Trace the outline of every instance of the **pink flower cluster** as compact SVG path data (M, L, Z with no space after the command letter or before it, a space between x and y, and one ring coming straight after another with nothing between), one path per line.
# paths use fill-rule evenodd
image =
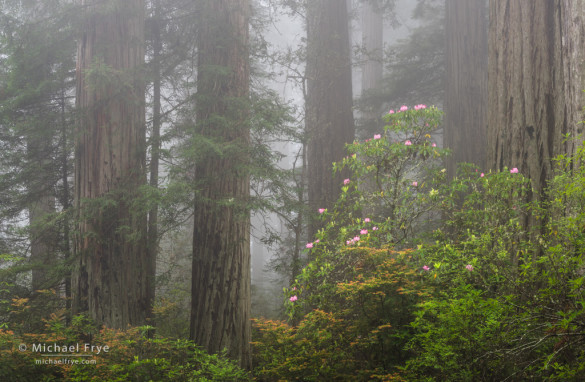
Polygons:
M298 297L295 295L292 296L288 299L292 302L297 301Z
M360 236L356 235L353 239L347 240L346 243L347 245L351 245L359 241L360 240Z
M353 238L346 241L346 245L351 245L357 243L361 239L359 235L357 235L353 237ZM360 231L360 235L365 235L369 233L368 229L364 228L363 227ZM364 223L370 223L372 219L368 218L364 218ZM377 228L379 227L375 226L373 228L372 226L372 231L375 231L379 229Z
M511 169L510 172L510 173L514 174L515 173L519 173L519 172L518 168L515 167Z
M316 244L320 242L320 240L318 239L313 242L310 242L306 244L306 248L309 249L313 248L315 243Z
M427 106L423 104L418 104L420 105L415 105L414 108L416 110L425 109ZM408 108L406 105L402 105L398 111L397 112L403 112L408 110ZM388 114L394 114L395 112L392 108L391 110L389 110Z

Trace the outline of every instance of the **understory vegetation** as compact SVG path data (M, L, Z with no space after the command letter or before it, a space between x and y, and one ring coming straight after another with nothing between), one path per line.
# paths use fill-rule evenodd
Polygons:
M448 182L440 160L447 152L435 146L430 135L441 114L437 109L418 105L415 110L403 109L388 115L384 133L349 146L349 156L335 168L350 167L353 175L342 184L342 195L333 211L319 210L326 227L306 246L310 261L292 286L285 291L288 321L255 319L255 376L262 381L295 380L470 381L519 380L582 380L585 376L585 303L583 254L585 242L585 170L574 165L584 160L585 152L582 148L572 157L560 157L556 160L555 176L537 202L530 202L531 184L515 167L488 173L471 165L461 165L458 176Z

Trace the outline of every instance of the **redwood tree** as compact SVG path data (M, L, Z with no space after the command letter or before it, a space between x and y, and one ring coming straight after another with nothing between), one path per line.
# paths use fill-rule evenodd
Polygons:
M251 368L250 347L251 334L250 311L250 218L248 203L250 193L249 160L250 131L248 121L249 66L248 47L248 28L249 0L205 0L200 3L200 25L198 38L197 129L193 144L197 147L195 177L197 184L194 216L191 320L190 337L210 352L218 352L226 348L230 357L239 360L241 367Z
M153 301L148 257L146 247L146 215L137 201L138 189L146 183L145 168L145 82L141 70L144 63L144 0L81 0L84 14L84 28L78 44L77 73L77 104L80 114L76 145L75 198L79 214L79 234L76 243L77 262L73 279L73 307L75 311L89 311L91 317L99 323L118 328L145 323Z
M550 178L554 157L560 154L570 154L574 152L576 141L564 139L567 133L574 137L581 132L583 97L583 46L585 35L583 20L585 4L583 0L490 0L489 65L488 161L494 170L517 167L519 171L530 178L534 192L533 199L542 199L546 180Z
M307 86L306 115L306 129L309 136L307 155L308 159L308 190L309 206L313 212L320 208L331 208L339 194L343 179L348 173L332 174L332 163L340 160L346 155L345 144L354 141L354 129L350 48L349 40L347 2L336 0L309 0L307 8L307 62L306 66ZM313 236L320 226L315 222L311 222L308 235Z
M482 167L486 165L487 105L488 21L487 16L487 0L446 0L445 22L446 42L446 70L444 104L445 115L444 126L444 146L453 150L447 161L448 174L452 177L456 172L456 164L462 162L474 163Z

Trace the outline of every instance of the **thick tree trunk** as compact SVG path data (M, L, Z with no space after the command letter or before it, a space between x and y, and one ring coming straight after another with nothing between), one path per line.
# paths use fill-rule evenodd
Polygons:
M84 29L78 45L77 80L77 104L81 114L76 149L75 188L76 205L80 213L79 236L76 245L78 261L74 276L73 305L75 311L88 311L96 322L117 328L144 324L151 308L152 300L147 269L149 262L146 247L146 215L136 203L138 188L145 183L145 84L141 71L144 61L144 0L109 1L105 0L81 0L86 17Z
M531 180L534 200L542 198L546 181L550 178L553 158L560 154L572 154L575 149L575 141L565 139L565 135L577 136L582 130L580 123L583 119L583 50L585 34L583 20L585 4L583 0L535 0L531 1L515 0L491 0L490 5L489 66L489 110L488 155L489 165L496 170L516 167Z
M333 0L309 0L307 11L307 84L306 127L309 135L308 150L308 194L309 204L312 214L320 208L331 208L337 199L344 178L348 173L332 174L332 163L341 160L346 155L345 144L353 142L355 132L352 107L353 102L352 97L351 66L347 9L345 1ZM319 228L318 222L312 221L309 226L309 237L313 236Z
M368 90L377 88L381 84L383 73L383 11L377 6L377 2L368 1L363 3L362 8L362 17L361 21L362 27L362 43L368 57L363 64L362 83L362 93Z
M361 89L362 97L367 97L369 92L376 89L381 85L383 77L383 12L378 5L378 1L367 1L362 4L361 26L362 32L362 45L366 55L362 68ZM383 124L381 120L380 106L378 102L372 103L372 106L366 105L370 102L366 102L361 109L361 125L371 132L376 132L380 131Z
M198 101L197 108L198 132L205 142L214 142L212 147L203 147L195 173L197 182L201 185L196 196L193 247L191 328L190 337L213 354L226 348L230 357L239 361L241 367L251 368L250 342L251 338L250 311L251 307L250 284L250 218L248 206L250 183L248 171L250 135L248 121L249 64L248 49L248 24L249 0L204 0L201 4L201 24L198 45Z
M446 69L444 107L445 112L444 129L444 146L453 150L446 163L449 176L456 176L456 164L463 162L474 163L482 168L486 165L487 113L487 93L488 89L487 74L488 52L488 25L486 0L446 0L446 16L445 20L446 40Z

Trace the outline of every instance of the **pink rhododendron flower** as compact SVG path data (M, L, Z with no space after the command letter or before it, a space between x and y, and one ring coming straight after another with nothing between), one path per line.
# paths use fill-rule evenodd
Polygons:
M425 271L429 271L431 269L426 265L421 268Z
M431 147L432 146L433 147L437 147L436 143L432 143Z
M346 243L348 245L350 245L354 243L354 241L352 240L347 240Z
M319 243L320 241L320 239L318 239L314 241L316 242L314 243Z
M407 146L413 145L412 144L412 142L410 140L406 140L404 144Z
M484 173L482 173L481 172L480 177L484 177Z
M288 299L292 302L293 302L297 300L298 299L296 295L292 296Z
M318 212L321 214L325 212L325 208L322 208L318 209Z
M367 229L362 229L360 232L360 234L364 235L368 233Z
M378 230L378 228L379 227L375 226L371 229L374 231Z
M358 240L359 242L360 238L359 236L355 236L353 239L353 241L357 242Z
M380 139L381 139L381 134L375 134L373 139L375 140Z
M312 243L307 243L306 246L306 248L311 249L309 248L313 248L313 243L311 242Z
M466 269L471 272L472 270L473 272L473 266L470 264L469 264L465 266Z
M511 173L517 173L519 172L518 168L515 167L511 169L510 172Z
M393 114L396 112L392 109L390 110L389 110L388 114Z
M401 106L400 111L404 111L408 110L408 107L406 105L402 105L404 106Z
M350 183L350 179L348 177L346 180L345 178L343 182L344 184L345 185L346 185Z
M365 218L364 221L365 222L367 223L371 221L370 218Z
M418 185L417 181L413 181L412 184L412 186L417 187Z

